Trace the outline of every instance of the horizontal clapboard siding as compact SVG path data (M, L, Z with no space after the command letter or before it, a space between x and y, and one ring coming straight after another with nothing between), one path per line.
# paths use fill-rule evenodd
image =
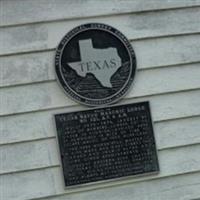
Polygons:
M2 131L0 137L0 145L3 145L41 139L54 138L56 137L55 132L55 128L53 122L53 113L57 113L66 110L61 109L59 110L47 111L32 113L18 115L1 118L0 125ZM200 136L199 132L200 128L200 112L199 116L193 117L195 116L184 116L183 119L181 115L177 118L173 119L173 115L171 120L165 120L163 121L158 118L154 120L154 130L158 149L162 149L167 148L179 146L189 145L191 144L200 143ZM153 117L156 118L156 116Z
M3 100L1 104L2 108L1 109L0 116L8 115L27 112L58 108L62 108L63 107L77 105L74 101L66 97L66 96L59 86L54 82L49 83L45 83L37 85L29 85L20 87L12 88L1 89L0 94ZM171 112L172 108L176 109L172 113L177 112L177 114L181 112L186 109L188 113L195 114L199 114L200 107L199 100L200 94L200 90L196 90L192 91L186 92L181 92L174 94L166 94L164 95L148 96L152 93L144 94L140 94L148 97L132 98L131 96L132 92L130 92L128 96L129 100L135 101L150 100L154 108L154 104L158 104L160 110L163 106L163 108L168 108L170 113L160 113L160 115L164 117L162 118L167 120L169 115L171 118ZM134 95L137 96L136 90Z
M57 141L54 139L47 139L49 140L44 140L25 143L2 146L0 148L0 155L6 155L4 162L0 165L0 174L3 174L13 172L29 170L60 165L57 146ZM178 148L168 149L165 150L159 149L158 155L160 168L160 172L161 176L166 176L174 174L190 172L191 171L200 171L200 144L196 144L196 145Z
M40 198L40 200L44 199L55 200L62 200L71 199L82 200L93 199L98 200L105 199L114 200L119 199L123 199L126 194L126 200L132 200L134 195L134 200L167 200L165 199L174 200L189 200L187 199L194 200L198 200L200 195L200 189L199 191L200 183L200 178L199 180L200 173L193 173L191 174L186 174L183 176L178 176L159 179L160 180L143 181L139 183L129 184L123 185L119 187L112 187L104 188L100 190L96 190L86 193L80 193L72 195L65 195L49 198L51 197L44 198ZM32 200L36 200L34 197Z
M67 0L67 4L65 0L44 0L24 1L26 0L10 1L6 0L0 2L0 6L1 10L0 15L0 26L18 25L19 24L40 22L49 21L68 19L80 18L84 18L97 16L119 14L134 12L137 12L167 9L181 8L188 7L199 6L200 2L197 0L172 0L168 1L152 0L139 0L141 1L125 0L122 1L116 0L109 1L105 0L97 0L81 1Z
M86 1L42 0L15 0L2 0L0 4L0 199L7 200L37 200L41 199L58 200L70 199L71 200L102 199L117 200L125 199L146 200L191 200L200 198L200 103L200 0L172 0L168 1L154 0L90 0ZM95 184L91 186L65 190L63 180L53 115L60 112L67 112L88 109L79 105L67 97L56 81L54 69L54 61L55 49L62 37L70 30L77 25L91 22L99 22L109 24L117 28L127 36L136 52L137 64L137 72L133 87L125 98L120 103L131 103L141 101L150 101L151 110L158 153L160 168L160 174L135 178L131 177L120 181Z
M0 175L0 182L5 183L0 185L2 191L4 191L4 198L8 200L12 200L13 199L18 200L25 199L29 199L47 196L54 195L58 195L66 193L77 192L85 191L85 187L79 187L75 189L70 189L64 190L64 186L63 179L60 167L54 167L52 168L40 169L27 172L15 173L15 176L11 175L12 174L6 175ZM184 160L179 160L179 157L169 157L169 156L165 159L172 159L172 161L164 162L170 167L164 167L162 174L155 176L150 175L148 176L137 178L129 178L125 180L118 181L111 183L107 183L101 184L103 183L96 184L90 187L90 190L103 188L105 188L110 196L109 189L111 190L110 186L115 186L123 184L127 184L121 188L125 193L125 188L128 187L128 184L134 183L133 186L134 188L135 183L143 181L147 184L151 179L157 179L161 181L166 177L175 176L175 173L178 177L184 174L187 178L187 170L191 173L200 172L195 169L199 169L199 165L196 165L193 161L190 166L186 161L191 161L189 158ZM183 166L179 166L179 163L176 163L176 161L180 161ZM88 196L92 195L92 191L88 191ZM170 165L171 162L173 163L173 161L178 165ZM184 156L183 155L173 153L178 156ZM86 192L82 193L79 193L80 197ZM119 188L113 187L114 190L120 189ZM71 197L76 199L72 193ZM188 151L193 152L194 148ZM126 193L121 196L125 197ZM189 186L192 183L188 182ZM9 187L9 192L6 193L8 190ZM196 156L198 153L196 151ZM198 181L200 180L198 176ZM65 198L70 198L69 196ZM98 198L101 199L101 196ZM199 177L199 173L197 174ZM171 167L171 169L168 168Z
M199 132L200 128L200 118L199 116L197 117L193 117L181 119L155 123L154 128L154 133L156 138L157 144L157 148L160 149L170 148L174 147L200 143L200 136Z
M131 40L155 37L193 33L200 32L200 27L198 26L200 22L200 7L192 8L180 10L172 11L166 11L154 12L138 14L133 14L123 15L112 17L106 17L98 18L98 22L109 24L119 29ZM0 33L0 44L4 44L0 46L0 55L21 53L26 52L42 50L51 49L56 47L63 36L70 30L76 26L83 23L96 22L97 19L90 18L92 19L84 19L72 21L62 21L51 23L37 24L20 26L14 27L10 27L2 29Z
M190 67L193 68L196 66L196 69L200 63L200 34L198 35L193 35L177 37L171 37L155 39L150 39L146 40L136 41L132 43L136 53L137 62L137 66L138 70L154 68L159 67L170 66L191 63L197 63L197 65ZM0 87L7 86L17 85L29 83L40 82L44 81L55 80L54 63L54 59L55 51L46 51L48 52L43 52L26 54L11 56L0 57L0 69L1 73ZM179 71L182 67L181 65Z

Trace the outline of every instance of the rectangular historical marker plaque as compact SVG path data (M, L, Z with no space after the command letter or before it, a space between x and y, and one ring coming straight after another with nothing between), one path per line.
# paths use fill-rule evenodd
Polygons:
M119 178L127 176L158 172L159 168L151 118L149 104L148 102L141 102L132 104L91 109L91 110L82 111L60 114L55 115L56 126L57 130L64 176L65 185L69 186L105 180Z

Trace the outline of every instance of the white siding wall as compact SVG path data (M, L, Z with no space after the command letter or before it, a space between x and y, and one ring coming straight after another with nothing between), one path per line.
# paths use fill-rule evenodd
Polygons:
M200 199L200 0L81 0L0 0L0 200L28 200L32 199L69 200L182 200ZM88 187L73 189L64 189L62 174L56 140L56 133L53 123L52 115L57 112L78 110L83 107L68 99L56 82L54 71L54 55L56 46L63 36L73 27L87 22L100 22L112 25L125 34L131 42L136 53L138 68L134 87L122 102L135 102L143 100L150 100L160 167L160 174L138 178L130 178L126 180L103 184L98 184Z

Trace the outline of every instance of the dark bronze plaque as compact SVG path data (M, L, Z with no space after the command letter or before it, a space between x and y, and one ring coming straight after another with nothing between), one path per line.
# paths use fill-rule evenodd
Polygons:
M110 104L119 100L126 94L133 81L136 69L136 62L134 50L126 37L118 30L108 25L97 23L91 23L89 24L84 24L76 27L66 34L57 47L55 59L55 69L58 81L68 96L80 103L91 106L96 106Z
M60 114L55 115L56 125L64 174L65 185L69 186L105 180L123 177L126 176L157 172L159 170L155 143L149 106L148 102L147 102L124 105L93 109L91 110Z

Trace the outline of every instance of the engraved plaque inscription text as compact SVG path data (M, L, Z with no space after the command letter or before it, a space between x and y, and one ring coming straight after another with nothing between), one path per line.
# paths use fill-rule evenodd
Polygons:
M111 179L119 178L132 175L138 175L157 172L159 170L157 156L149 106L149 102L138 103L94 109L89 110L60 114L55 115L56 126L57 130L64 175L65 185L69 186Z

